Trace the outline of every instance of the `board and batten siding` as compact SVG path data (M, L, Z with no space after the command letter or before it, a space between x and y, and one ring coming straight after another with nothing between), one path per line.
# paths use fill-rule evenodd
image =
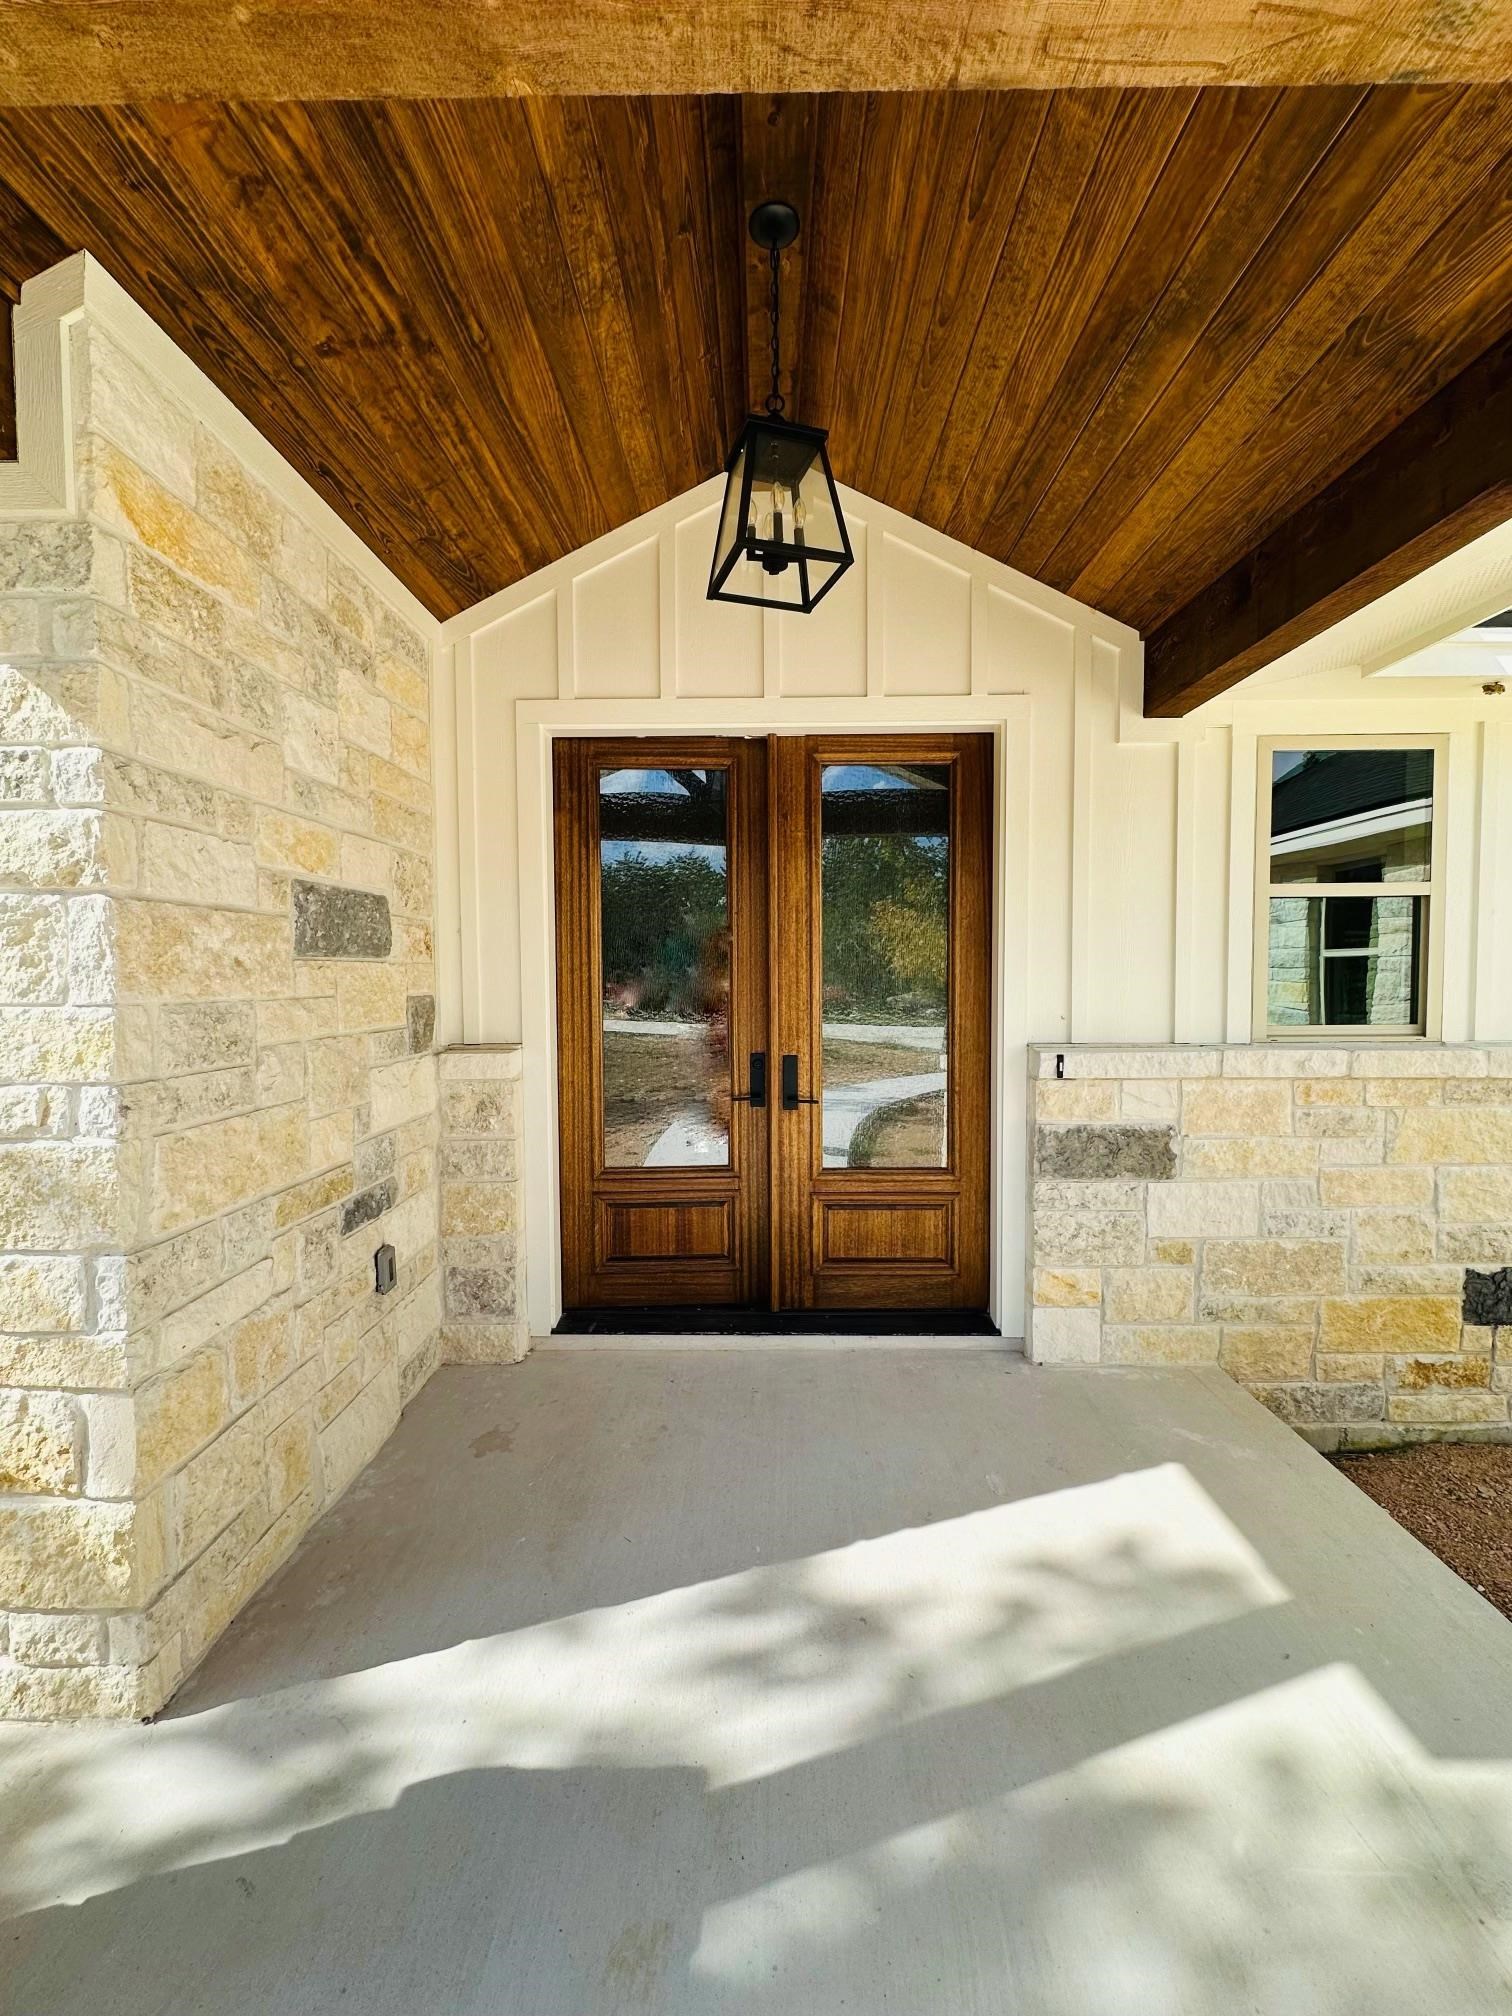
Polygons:
M1313 646L1180 722L1142 719L1142 643L1129 628L862 495L841 490L857 563L812 617L708 602L705 589L722 481L716 478L443 625L437 680L438 913L441 1041L522 1045L527 1275L531 1328L540 1335L559 1314L550 747L556 735L981 729L996 734L993 1309L1006 1335L1023 1334L1026 1044L1244 1042L1250 1040L1255 870L1255 781L1260 737L1273 734L1430 733L1449 737L1441 1033L1446 1042L1512 1038L1512 703L1433 679L1364 680L1359 664Z

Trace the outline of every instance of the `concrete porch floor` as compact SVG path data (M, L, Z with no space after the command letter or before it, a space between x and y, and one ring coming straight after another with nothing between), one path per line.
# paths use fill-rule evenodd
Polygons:
M520 1367L444 1370L417 1400L389 1445L152 1728L0 1731L0 2007L10 2016L277 2016L348 2009L366 2016L602 2016L625 2011L1012 2016L1385 2016L1506 2011L1512 1994L1512 1629L1324 1462L1215 1371L1036 1371L1000 1351L825 1351L791 1347L723 1352L543 1351Z

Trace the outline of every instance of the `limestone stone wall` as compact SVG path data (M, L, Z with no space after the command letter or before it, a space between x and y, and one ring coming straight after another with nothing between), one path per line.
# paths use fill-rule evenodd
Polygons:
M433 1032L429 640L344 560L313 519L272 494L215 433L86 315L72 332L80 502L76 519L0 525L0 1529L0 1714L149 1714L384 1439L439 1357L438 1108ZM372 1259L380 1241L397 1248L397 1290L377 1296Z
M521 1054L518 1046L460 1046L443 1052L439 1060L443 1135L441 1151L441 1229L444 1288L443 1356L447 1362L516 1362L526 1354L530 1343L523 1278L523 1194L521 1180Z
M1415 1044L1030 1050L1031 1177L1028 1354L1039 1362L1217 1363L1312 1440L1327 1446L1375 1446L1443 1436L1508 1437L1512 1365L1512 1049Z

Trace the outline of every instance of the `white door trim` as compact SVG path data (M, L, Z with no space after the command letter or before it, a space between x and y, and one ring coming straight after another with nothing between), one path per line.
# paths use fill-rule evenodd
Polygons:
M562 1314L557 1075L552 745L559 736L674 735L759 735L826 732L888 733L928 727L941 732L985 731L995 737L995 798L991 1056L996 1095L992 1101L990 1205L991 1315L1001 1326L1008 1284L1024 1277L1025 1169L1007 1145L1024 1139L1029 832L1030 702L1026 696L982 696L951 699L750 700L605 702L521 700L515 703L522 1010L525 1232L527 1308L532 1335L548 1335Z

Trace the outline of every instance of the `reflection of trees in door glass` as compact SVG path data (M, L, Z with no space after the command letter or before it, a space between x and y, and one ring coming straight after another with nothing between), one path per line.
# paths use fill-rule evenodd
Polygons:
M729 931L726 832L726 772L711 770L611 770L600 773L600 904L605 1164L610 1167L724 1165L728 1160L728 1088Z
M941 1167L946 1159L950 767L942 765L826 765L821 780L822 880L822 1123L825 1167Z

